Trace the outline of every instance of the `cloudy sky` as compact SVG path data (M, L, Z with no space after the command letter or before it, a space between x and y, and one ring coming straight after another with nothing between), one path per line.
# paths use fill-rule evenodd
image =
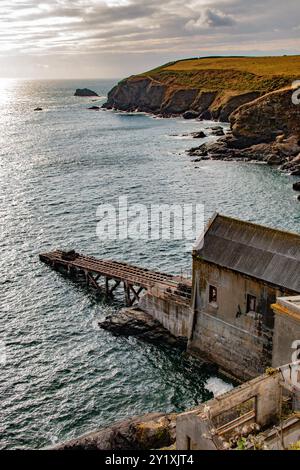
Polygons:
M254 55L294 54L300 52L300 13L299 0L110 0L0 0L0 77L53 78L117 78L140 72L169 61L180 58L211 55L248 54Z

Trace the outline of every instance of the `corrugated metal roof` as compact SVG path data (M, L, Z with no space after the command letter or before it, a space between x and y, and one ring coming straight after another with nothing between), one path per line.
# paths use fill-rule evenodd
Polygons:
M300 234L282 231L244 221L217 214L209 224L199 245L195 247L194 252L206 261L262 280L275 285L300 293Z

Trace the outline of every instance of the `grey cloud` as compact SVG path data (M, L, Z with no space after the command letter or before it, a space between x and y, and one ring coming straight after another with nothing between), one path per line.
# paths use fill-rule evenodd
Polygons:
M197 30L205 28L209 28L224 27L233 26L236 22L233 17L223 13L222 11L215 9L206 8L201 13L198 19L194 20L194 19L189 20L185 25L186 29L191 30Z
M284 4L279 0L210 0L129 0L113 7L103 0L1 0L0 23L0 55L7 58L14 50L18 53L32 58L35 54L47 56L58 54L70 55L103 53L128 54L150 54L165 61L174 57L202 55L214 51L226 54L243 47L242 53L246 52L249 43L249 53L255 49L275 52L277 51L296 52L300 41L297 35L299 24L299 0L286 0Z

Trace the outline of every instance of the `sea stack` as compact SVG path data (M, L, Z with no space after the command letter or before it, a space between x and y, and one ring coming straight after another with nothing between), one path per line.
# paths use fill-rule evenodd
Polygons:
M82 88L84 89L76 89L74 96L88 97L95 96L100 96L97 93L87 88Z

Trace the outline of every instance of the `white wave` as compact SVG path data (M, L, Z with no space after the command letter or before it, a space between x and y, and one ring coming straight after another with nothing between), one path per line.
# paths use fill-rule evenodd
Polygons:
M225 393L233 389L233 385L228 383L217 377L212 377L207 380L205 387L208 390L213 393L214 397L216 397Z

